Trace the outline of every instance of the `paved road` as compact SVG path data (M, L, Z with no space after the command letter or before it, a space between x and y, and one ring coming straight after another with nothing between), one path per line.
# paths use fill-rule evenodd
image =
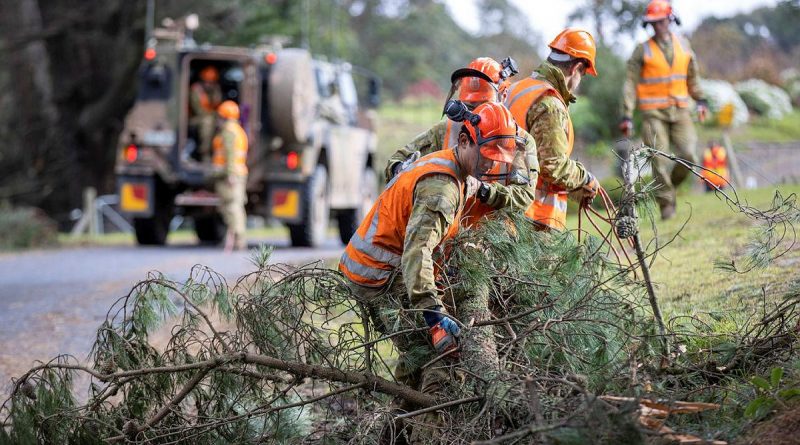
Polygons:
M174 280L185 280L196 263L206 265L230 279L234 279L254 269L247 252L223 253L218 249L185 244L162 247L99 247L36 251L21 253L0 255L0 395L5 395L9 379L27 370L35 360L47 360L60 353L70 353L83 360L88 353L96 329L104 319L112 303L129 292L133 285L146 277L148 271L158 270ZM300 264L322 259L336 259L343 249L338 240L331 239L320 249L290 249L278 242L267 242L277 244L271 262Z

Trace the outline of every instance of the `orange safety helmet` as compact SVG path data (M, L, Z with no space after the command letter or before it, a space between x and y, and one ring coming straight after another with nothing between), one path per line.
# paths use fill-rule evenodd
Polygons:
M491 101L497 99L497 84L500 80L501 65L493 59L488 57L481 57L475 59L468 64L467 68L479 71L483 73L491 79L495 83L493 85L482 79L475 77L464 77L460 79L459 99L463 101L475 103Z
M646 23L659 21L668 18L672 18L673 14L673 10L669 1L663 0L651 0L647 7L643 20Z
M588 63L586 72L593 76L597 76L596 65L596 45L593 36L587 31L576 28L566 28L554 38L554 39L549 45L550 48L564 53L574 58L585 59Z
M240 116L240 111L238 105L234 101L230 100L225 100L218 106L217 111L220 117L227 119L231 119L238 120Z
M481 155L488 159L509 164L513 162L517 145L517 135L518 127L511 113L503 104L496 102L487 102L477 106L473 112L465 116L464 124L472 139L479 145Z
M200 79L206 82L217 82L219 79L219 73L217 69L213 66L206 66L200 71L199 75Z

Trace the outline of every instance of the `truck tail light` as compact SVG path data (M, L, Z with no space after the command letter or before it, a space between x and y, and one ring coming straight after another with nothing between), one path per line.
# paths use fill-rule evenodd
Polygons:
M277 62L277 54L271 52L267 54L264 57L266 63L271 65Z
M290 170L294 170L298 167L299 163L299 156L297 152L292 152L287 153L286 162L287 168Z
M138 147L134 144L129 144L124 151L124 156L125 160L129 163L133 163L137 160L138 156Z
M154 60L157 54L155 49L153 48L147 48L145 51L144 56L145 60L150 61Z

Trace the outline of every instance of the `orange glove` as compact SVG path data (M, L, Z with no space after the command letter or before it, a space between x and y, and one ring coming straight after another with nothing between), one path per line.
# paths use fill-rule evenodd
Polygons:
M633 123L631 118L627 117L622 119L619 125L619 129L624 137L631 137L633 133Z
M433 326L430 330L433 345L436 351L440 354L444 353L457 347L456 337L450 334L439 324Z

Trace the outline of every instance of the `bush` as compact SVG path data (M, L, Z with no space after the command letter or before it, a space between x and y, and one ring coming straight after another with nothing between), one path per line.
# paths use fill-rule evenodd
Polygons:
M49 246L57 244L57 225L39 209L33 208L0 208L0 250L7 250Z
M780 88L769 84L759 79L751 79L737 83L735 88L749 108L758 114L773 119L780 119L786 114L792 111L791 101L788 94Z
M700 85L708 100L710 110L714 115L710 123L714 123L719 112L726 104L732 103L734 107L734 114L732 126L737 127L745 123L749 120L749 112L745 103L733 87L731 83L725 81L719 80L701 79Z

